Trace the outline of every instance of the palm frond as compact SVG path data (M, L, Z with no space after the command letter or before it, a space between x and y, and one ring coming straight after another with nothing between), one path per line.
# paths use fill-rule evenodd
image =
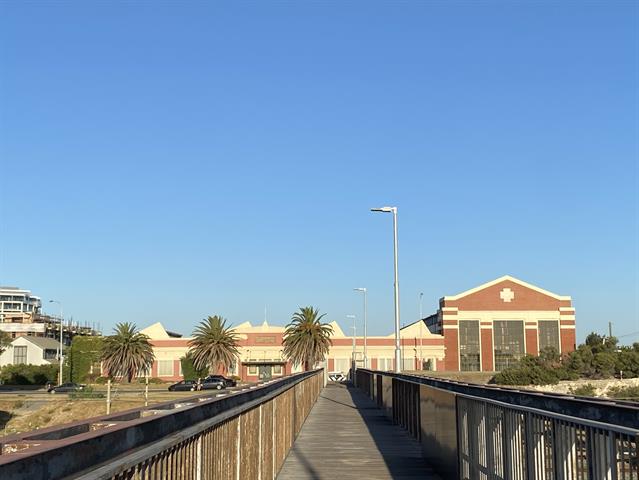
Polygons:
M319 315L319 311L311 306L306 307L301 307L299 311L294 313L292 317L292 321L287 326L284 333L283 346L283 352L285 357L295 364L303 364L306 370L312 367L317 363L323 361L328 353L331 345L332 345L331 338L333 331L332 327L328 324L320 323L325 314Z
M189 342L190 352L195 368L200 369L208 368L210 373L217 373L217 369L220 365L228 370L231 365L236 362L239 356L239 338L230 327L226 327L226 319L216 315L202 321L193 333L193 339Z
M110 376L120 376L128 379L129 383L139 373L149 371L155 358L152 346L149 337L139 332L135 324L126 322L117 324L114 330L114 335L109 336L104 339L101 355L101 360L104 368Z

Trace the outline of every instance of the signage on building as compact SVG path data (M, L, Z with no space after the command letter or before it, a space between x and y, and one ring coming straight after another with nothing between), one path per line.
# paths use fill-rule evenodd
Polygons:
M276 336L272 335L268 336L256 336L254 340L255 344L269 344L273 345L276 344Z

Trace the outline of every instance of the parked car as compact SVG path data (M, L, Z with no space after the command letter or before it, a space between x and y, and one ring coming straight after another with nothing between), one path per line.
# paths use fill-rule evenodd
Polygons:
M198 390L198 382L194 380L183 380L168 387L168 391L194 391Z
M221 375L210 375L203 379L203 381L209 380L220 380L224 382L226 388L227 387L234 387L237 385L237 381L233 379L225 377Z
M217 378L210 378L208 377L201 380L200 389L202 390L215 389L219 390L225 388L226 388L226 384L224 380Z
M79 384L71 382L72 383L64 383L58 386L50 386L47 390L48 393L65 393L82 391L87 386L83 384Z

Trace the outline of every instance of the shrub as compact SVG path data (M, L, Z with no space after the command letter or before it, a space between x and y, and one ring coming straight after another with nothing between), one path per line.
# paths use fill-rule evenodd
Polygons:
M95 384L103 385L106 384L110 377L104 377L102 376L95 379ZM113 380L112 377L111 380Z
M190 352L180 359L183 375L184 380L196 380L199 378L203 378L207 376L208 372L208 368L196 369L194 366L191 353Z
M162 384L166 383L161 379L156 377L149 377L149 384ZM142 384L146 384L146 379L144 378L139 378L138 381L138 383Z
M622 399L635 400L639 400L639 386L629 386L627 387L613 387L608 391L607 395L613 398Z
M87 387L81 391L73 392L69 393L69 399L76 399L97 398L103 398L106 396L102 393L96 392L91 387Z
M560 379L559 371L564 369L552 368L547 365L548 359L542 356L538 357L527 355L520 360L517 364L512 367L506 369L494 376L491 382L504 385L539 385L556 384Z
M594 385L587 383L589 384L578 386L579 387L570 388L569 393L578 396L585 396L592 397L596 395L596 389Z
M0 381L5 384L14 385L43 385L49 382L56 382L58 373L58 365L53 364L41 365L31 365L20 364L16 365L6 365L0 369Z

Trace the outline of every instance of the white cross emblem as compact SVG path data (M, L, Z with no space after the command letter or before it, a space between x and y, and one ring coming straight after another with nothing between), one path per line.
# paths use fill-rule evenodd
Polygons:
M500 293L500 297L504 302L509 303L514 299L515 295L513 291L509 288L503 288Z

